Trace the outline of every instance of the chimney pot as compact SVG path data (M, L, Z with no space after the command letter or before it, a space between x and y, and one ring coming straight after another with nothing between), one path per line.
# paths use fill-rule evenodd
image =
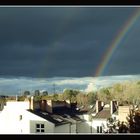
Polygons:
M116 111L117 107L116 109L117 103L117 101L110 101L110 113L112 114Z
M96 102L96 113L100 112L102 109L102 102L98 100Z

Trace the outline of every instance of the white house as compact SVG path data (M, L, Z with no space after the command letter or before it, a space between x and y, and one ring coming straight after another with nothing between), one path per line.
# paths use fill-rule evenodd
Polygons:
M97 111L91 114L88 112L83 112L76 110L73 104L72 104L68 101L61 101L43 100L36 102L35 103L34 98L33 96L24 101L7 101L6 104L0 114L0 133L3 134L42 134L67 133L67 134L71 133L75 134L96 133L101 133L107 129L107 124L108 118L112 117L118 119L118 115L116 112L117 108L115 107L117 106L116 101L111 101L110 105L105 105L100 101L96 101L95 110L95 111Z
M6 102L6 104L0 114L0 133L3 134L36 134L43 133L41 134L64 133L81 133L81 130L84 126L85 121L76 115L75 116L75 112L71 112L71 107L68 102L54 102L50 100L48 101L44 100L40 102L35 102L32 96L30 100L22 101L10 101ZM84 130L82 132L84 132L85 128Z
M92 118L92 133L102 133L108 131L108 125L107 127L108 120L109 118L118 119L118 114L116 113L117 109L117 102L115 101L111 101L109 106L109 104L104 105L101 101L96 101L96 111L93 117Z
M24 102L20 102L10 101L11 102L7 102L6 105L0 114L0 133L3 134L26 134L40 132L53 133L54 129L54 124L51 122L28 111L29 107L29 103L28 101ZM49 127L44 127L47 126Z

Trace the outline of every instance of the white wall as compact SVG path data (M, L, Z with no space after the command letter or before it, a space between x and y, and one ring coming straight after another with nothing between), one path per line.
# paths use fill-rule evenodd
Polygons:
M85 121L86 122L81 122L77 123L77 133L91 133L91 122Z
M54 129L54 124L50 122L47 121L47 120L40 117L26 110L29 106L28 102L7 102L7 105L0 114L0 133L3 134L26 134L35 133L36 131L36 123L43 122L45 125L45 132L48 133L53 133ZM22 118L20 121L20 116L22 116Z
M70 124L68 123L69 124L65 124L57 126L54 128L54 133L70 133Z
M73 124L71 124L70 127L71 131L70 129L70 133L74 133L75 134L77 130L76 131L77 127L75 123Z
M18 102L14 101L8 101L10 102L6 102L6 104L5 109L12 110L22 110L29 109L29 101L16 101Z
M91 124L92 122L90 120L90 115L88 114L84 114L83 115L79 115L77 116L84 120L86 121L82 122L77 122L77 133L91 133Z
M107 120L105 119L93 119L92 122L92 133L97 133L97 126L103 126L104 125L106 129L107 127Z
M88 114L84 114L82 115L78 115L78 117L87 121L90 121L90 115Z
M0 114L0 133L3 134L17 134L21 133L22 122L19 120L19 116L23 114L24 114L26 108L27 110L29 107L29 102L7 102L6 106L4 108Z
M42 120L30 120L30 133L36 133L37 135L36 130L36 124L44 124L45 128L45 132L43 133L48 134L46 133L50 134L48 133L54 133L54 124L51 123L47 121L42 121L44 120L40 121Z

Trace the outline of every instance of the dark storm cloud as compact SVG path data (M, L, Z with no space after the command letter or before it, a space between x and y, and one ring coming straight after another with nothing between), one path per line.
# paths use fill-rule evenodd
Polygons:
M0 75L25 76L41 77L64 76L89 76L93 75L95 71L101 60L102 56L114 37L115 37L116 33L133 12L134 8L121 8L116 7L112 8L106 7L68 7L1 7L0 10L0 64L1 66L0 71ZM110 67L112 74L116 74L117 69L113 70L112 65ZM117 63L120 68L122 63ZM124 62L120 59L116 61L120 61ZM138 40L135 39L137 44ZM126 50L124 48L123 52ZM127 52L126 55L127 58Z

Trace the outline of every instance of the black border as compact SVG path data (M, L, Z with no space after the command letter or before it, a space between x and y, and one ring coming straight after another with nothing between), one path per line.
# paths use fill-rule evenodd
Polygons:
M40 5L140 5L140 0L0 0L0 5L37 5L35 6Z
M41 135L42 134L38 135L31 134L21 135L16 134L12 135L0 135L0 138L5 138L17 140L16 139L20 140L18 139L31 139L35 140L38 139L42 139L42 140L46 139L46 138L51 140L54 139L60 140L64 139L65 140L70 140L68 139L72 140L76 139L76 140L80 139L87 140L87 139L91 140L95 139L94 140L102 139L106 140L104 139L109 140L109 139L111 140L115 138L115 139L126 138L132 139L139 138L139 135L123 134L124 135L119 134L118 136L118 134L110 135L112 134L108 135L110 134L104 135L105 134L99 135L100 134L96 135L98 134L92 135L88 134L82 135L74 134L76 135L72 134L71 135L69 134L64 134L66 135L61 134L53 135L54 134L49 135L51 134Z
M50 6L55 6L64 5L69 6L73 5L78 6L82 5L85 6L89 5L90 6L99 5L105 6L110 5L117 6L117 5L121 6L125 5L136 6L140 5L140 0L0 0L0 6ZM36 135L32 134L26 135L20 135L14 134L16 135L0 135L1 138L17 139L19 140L19 138L26 139L24 138L39 139L44 139L48 138L52 139L56 137L56 138L60 140L60 139L64 139L65 140L69 139L73 140L74 139L72 138L77 139L81 138L86 140L87 139L95 138L100 139L106 139L108 140L109 138L111 139L114 137L116 139L128 137L129 138L134 138L140 135L125 134L127 135L116 134L114 135L98 135L90 134L92 135L84 134L85 135L77 134L73 135L69 134L64 134L56 135L58 134L47 135L49 134L43 135ZM134 137L131 137L132 136Z

